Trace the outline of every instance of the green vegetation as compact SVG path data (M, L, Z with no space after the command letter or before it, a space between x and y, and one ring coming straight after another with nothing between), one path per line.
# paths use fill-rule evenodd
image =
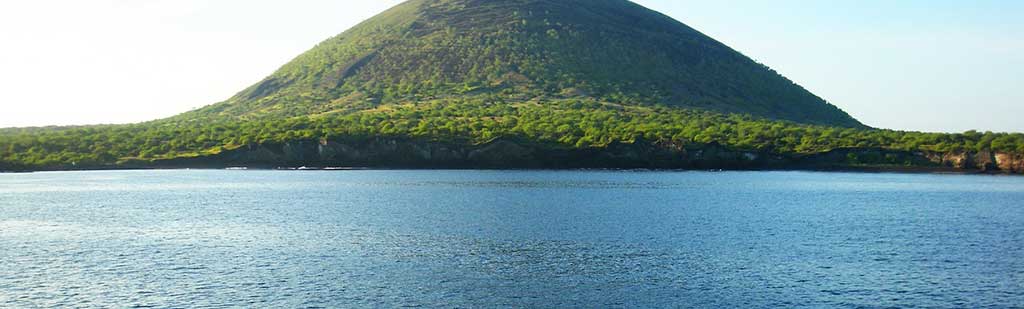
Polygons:
M541 96L597 100L625 104L657 104L753 115L811 124L862 127L854 118L770 69L675 20L625 0L513 0L507 1L411 0L316 46L259 83L224 102L180 117L192 119L220 118L267 119L361 109L374 105L484 94L499 95L511 101L525 101Z
M761 64L676 21L625 0L412 0L373 18L299 56L266 79L226 101L171 118L130 125L0 129L0 170L116 167L119 162L205 156L249 145L292 141L394 137L475 145L501 138L514 138L554 147L600 148L615 142L662 141L693 145L718 144L741 150L753 150L783 154L811 154L849 147L941 152L991 150L1024 154L1024 135L969 132L961 134L919 133L872 129Z
M576 99L539 100L512 104L496 96L454 100L442 100L378 106L374 108L346 113L294 117L282 120L216 122L170 119L132 125L0 130L0 161L23 167L48 168L97 167L114 164L124 159L160 159L206 155L251 144L303 140L367 138L376 136L401 137L459 143L482 143L498 138L518 138L561 147L602 147L613 142L632 142L639 138L653 141L668 140L691 144L717 143L737 149L767 151L783 154L808 154L849 147L934 151L938 152L987 150L1024 153L1024 134L986 133L970 132L959 134L924 133L820 126L664 106L642 106Z

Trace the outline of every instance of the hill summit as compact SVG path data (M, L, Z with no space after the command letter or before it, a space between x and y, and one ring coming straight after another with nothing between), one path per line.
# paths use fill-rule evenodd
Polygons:
M671 18L626 0L410 0L374 17L304 53L268 77L224 102L187 114L182 117L221 117L241 119L262 119L340 113L371 108L383 104L466 97L488 97L511 103L548 99L584 98L620 104L660 105L744 114L801 123L863 128L857 120L784 77L723 44Z

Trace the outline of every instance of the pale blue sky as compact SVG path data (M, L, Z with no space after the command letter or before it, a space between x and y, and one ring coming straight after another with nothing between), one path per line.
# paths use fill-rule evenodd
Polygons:
M0 2L0 96L0 127L136 122L169 116L227 98L264 77L302 51L401 1L313 0L272 1L268 0L25 0ZM933 131L962 131L970 129L1024 132L1024 93L1020 89L1024 68L1024 1L868 0L815 1L773 0L696 1L692 0L638 0L642 4L673 17L766 64L873 127Z

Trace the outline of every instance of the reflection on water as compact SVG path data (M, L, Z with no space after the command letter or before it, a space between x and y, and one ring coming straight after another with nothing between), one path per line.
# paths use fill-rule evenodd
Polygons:
M0 175L0 276L0 307L98 306L183 307L211 306L276 307L386 307L409 306L478 307L566 307L705 306L709 307L876 306L1012 307L1024 305L1024 181L1017 177L779 172L701 173L697 172L397 171L282 172L276 171L128 171Z

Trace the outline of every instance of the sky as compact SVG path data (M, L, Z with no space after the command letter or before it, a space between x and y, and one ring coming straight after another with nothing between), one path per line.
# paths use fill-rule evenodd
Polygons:
M224 100L266 76L302 52L401 1L389 0L7 0L0 2L0 127L121 123L141 122L170 116ZM640 4L670 16L767 65L869 125L889 129L943 132L979 130L1024 132L1024 19L1024 1L1014 0L715 0L636 0Z

